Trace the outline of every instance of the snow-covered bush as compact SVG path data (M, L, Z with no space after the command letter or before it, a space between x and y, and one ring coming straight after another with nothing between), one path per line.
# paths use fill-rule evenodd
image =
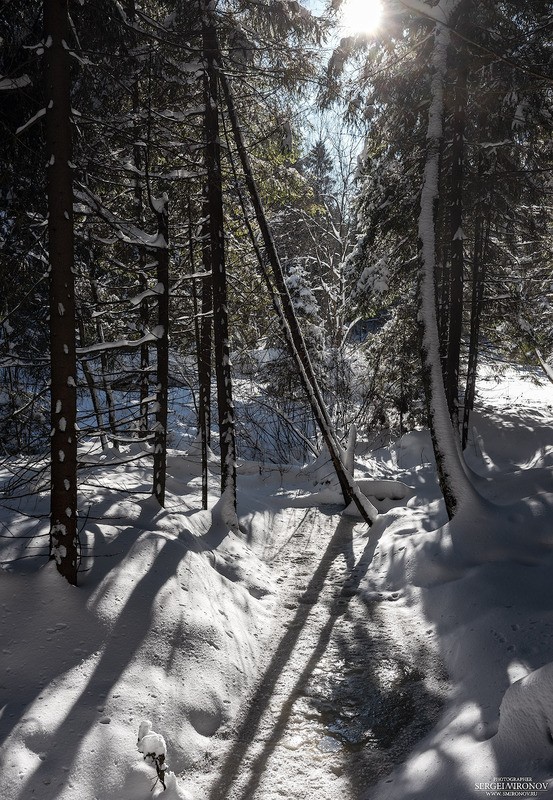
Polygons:
M163 736L157 733L152 730L152 724L150 720L145 720L140 723L137 744L138 749L143 755L145 761L156 769L157 778L166 790L166 775L167 771L166 754L167 750L165 741Z
M143 754L144 761L155 769L156 775L156 780L152 789L154 798L160 797L162 792L165 800L193 800L192 796L181 786L174 772L170 771L167 766L167 747L164 737L152 729L152 723L149 719L140 722L137 746L139 752ZM162 784L163 790L155 789L158 781Z

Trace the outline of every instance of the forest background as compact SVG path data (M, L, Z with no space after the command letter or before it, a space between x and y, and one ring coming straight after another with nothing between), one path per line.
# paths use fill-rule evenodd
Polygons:
M298 797L345 798L478 798L478 781L515 773L549 781L553 722L551 611L551 392L553 343L551 313L552 5L550 1L382 0L379 24L368 31L339 27L349 3L166 0L5 0L0 17L0 599L3 648L0 707L0 774L9 800L35 795L51 800L128 798L165 797ZM343 696L352 671L358 676L353 698ZM323 686L322 696L308 692L311 679ZM167 752L178 779L162 766ZM295 690L274 692L279 680Z
M1 278L2 294L0 426L5 457L27 456L2 490L8 500L26 494L30 468L38 482L51 482L50 553L70 582L76 583L79 566L78 469L88 458L79 445L119 450L122 458L153 458L152 493L164 505L167 451L173 414L185 419L202 455L205 508L210 446L218 450L228 525L236 529L236 457L301 463L326 445L346 503L352 500L369 525L377 513L356 486L344 446L357 432L397 434L429 422L441 486L450 518L473 490L461 457L469 437L481 348L519 362L540 364L550 376L551 336L551 3L391 0L383 4L380 25L373 33L338 37L334 27L342 5L335 1L316 15L299 3L89 2L7 2L2 20L1 108L2 132Z

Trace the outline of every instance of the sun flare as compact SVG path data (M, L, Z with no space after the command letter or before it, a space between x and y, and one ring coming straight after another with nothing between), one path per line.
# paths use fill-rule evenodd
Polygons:
M346 0L341 8L341 25L349 35L366 33L367 34L374 33L378 28L381 21L383 10L381 0Z

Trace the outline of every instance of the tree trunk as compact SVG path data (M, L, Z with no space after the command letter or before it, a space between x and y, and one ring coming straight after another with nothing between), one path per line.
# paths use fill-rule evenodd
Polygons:
M293 306L271 230L266 218L238 121L231 90L224 72L221 70L220 77L233 134L250 196L271 268L276 290L267 272L263 269L263 275L272 297L275 309L279 317L287 344L298 369L299 375L324 441L328 449L340 486L345 503L354 502L363 519L370 525L376 520L377 510L362 494L342 462L342 452L334 433L330 418L323 399Z
M236 510L236 455L234 410L232 397L227 302L227 284L224 245L224 230L219 130L218 85L216 63L218 45L215 27L206 12L202 16L203 47L206 66L204 81L205 111L205 159L207 175L207 203L209 215L209 240L212 280L213 302L213 329L221 466L221 492L233 509Z
M433 57L433 71L427 137L427 149L424 169L419 220L419 320L421 340L422 371L427 403L430 427L439 480L448 515L452 519L462 499L474 493L461 460L459 439L451 423L443 379L437 323L435 279L436 265L436 235L435 224L440 194L439 188L440 156L443 139L444 104L443 100L450 32L444 25L436 22L437 28ZM450 0L449 7L451 15L463 0Z
M202 507L207 509L208 501L208 454L211 443L211 362L213 315L213 299L211 275L202 278L201 289L201 306L199 352L199 383L200 387L199 410L199 423L201 434L202 481ZM207 238L208 234L207 229L203 247L203 264L205 272L209 272L211 268L211 257Z
M169 361L169 248L168 197L164 194L162 198L154 201L153 207L157 217L157 240L158 244L156 256L157 270L158 318L156 349L157 353L156 421L155 425L154 446L153 492L161 506L165 505L167 444Z
M208 509L209 474L208 469L208 456L210 444L210 434L211 416L210 412L211 394L212 302L211 267L211 254L209 244L209 214L207 206L204 201L201 241L202 253L202 263L205 275L201 278L200 293L195 278L192 283L195 323L195 331L198 377L199 391L198 414L198 431L201 447L202 495L202 509ZM189 206L189 243L191 271L195 274L194 241L192 230L192 217Z
M462 449L467 448L470 414L474 407L479 349L479 340L482 304L484 292L489 231L489 219L484 220L479 208L475 224L472 285L470 332L467 375L467 380L464 403L462 429Z
M450 208L450 255L451 261L449 317L446 365L446 391L449 412L455 431L459 431L459 378L463 312L464 235L462 227L463 223L464 153L467 97L467 46L465 41L456 37L455 58L456 79L453 94L452 127L453 140L452 148ZM460 22L461 27L466 14L470 12L471 0L465 0L463 7L463 18Z
M76 352L75 330L76 322L74 271L73 191L71 166L72 150L70 85L70 58L66 43L70 41L67 0L44 0L44 41L51 44L45 48L45 86L48 217L48 243L50 270L49 298L50 312L51 414L51 510L50 551L60 573L72 584L76 585L79 560L79 548L77 522Z
M133 121L133 164L137 171L133 175L133 192L135 219L139 228L143 228L144 218L144 194L141 174L143 169L143 147L140 142L141 134L138 122L141 110L139 78L135 73L131 89ZM139 411L138 434L141 439L147 436L148 428L149 406L147 399L150 394L150 381L149 377L150 357L150 346L148 342L144 342L140 348L139 397ZM140 295L148 290L148 277L146 272L145 255L144 248L139 245L137 254L138 266L139 289ZM139 305L140 332L142 337L148 333L150 325L150 316L148 299L144 296ZM127 0L127 12L130 22L134 25L136 14L136 7L135 0ZM131 35L132 50L137 46L137 37L134 29Z
M112 443L115 449L118 449L119 445L117 438L117 420L111 383L108 377L108 357L106 352L102 351L99 356L100 360L101 378L102 389L105 395L109 427ZM90 287L92 299L97 309L100 307L100 296L96 279L96 271L94 257L90 265ZM104 329L99 316L96 319L96 334L99 342L105 342L105 336Z
M98 392L92 371L85 354L81 361L81 366L89 391L99 434L101 447L104 452L107 448L107 442L100 400L98 396ZM79 333L80 345L82 347L86 346L85 326L81 315L77 314L77 321Z

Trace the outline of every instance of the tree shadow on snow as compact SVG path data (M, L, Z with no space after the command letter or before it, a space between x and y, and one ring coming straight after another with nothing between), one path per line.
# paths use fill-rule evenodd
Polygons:
M224 800L239 777L251 744L270 705L278 680L290 659L314 605L320 596L333 563L340 557L344 557L348 568L347 577L331 602L328 619L319 634L315 647L284 702L278 716L272 724L272 730L263 745L261 751L248 766L251 773L246 786L232 796L239 800L250 800L259 785L268 761L285 731L294 703L303 692L311 675L328 647L336 621L346 613L347 608L371 562L378 542L378 535L369 535L366 546L359 560L355 562L353 546L353 528L356 523L351 518L342 517L307 587L299 600L298 609L277 646L252 698L247 711L236 733L235 743L230 749L220 770L219 777L210 790L209 800Z
M89 730L100 722L98 702L105 703L105 699L134 659L151 628L154 602L159 592L169 579L177 572L179 564L188 548L180 539L163 539L148 571L137 581L106 640L97 664L61 722L53 731L34 734L33 743L27 742L36 752L43 751L48 755L20 787L19 797L40 796L41 800L55 800L65 780L50 783L51 775L68 776Z

